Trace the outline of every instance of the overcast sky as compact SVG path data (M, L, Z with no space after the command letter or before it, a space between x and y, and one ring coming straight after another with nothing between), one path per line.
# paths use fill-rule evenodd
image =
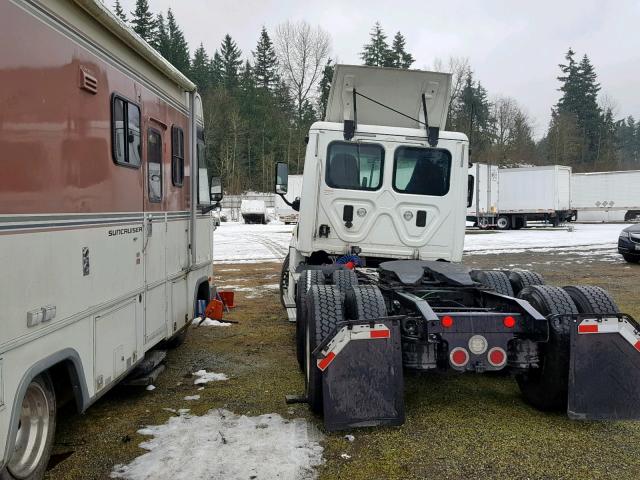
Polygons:
M443 2L424 0L369 0L365 1L327 0L316 2L285 0L148 0L154 13L171 7L193 51L201 41L210 54L216 49L225 33L230 33L246 56L254 49L262 24L272 33L275 26L286 20L305 20L328 31L332 38L332 56L343 63L360 63L359 54L373 24L379 20L390 38L398 29L406 36L408 48L416 60L414 68L429 69L437 57L445 61L450 55L468 57L477 79L481 81L491 96L501 95L514 97L534 120L537 137L545 133L548 124L551 106L558 101L558 65L570 45L581 57L585 52L594 64L602 87L601 93L615 101L617 118L629 115L640 116L640 1L624 0L613 2L589 0L521 1L472 1L450 0ZM126 10L131 12L136 0L120 0Z

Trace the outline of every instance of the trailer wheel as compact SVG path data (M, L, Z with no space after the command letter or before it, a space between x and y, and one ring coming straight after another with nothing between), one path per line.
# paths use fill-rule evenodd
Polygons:
M496 221L496 225L497 229L502 230L507 230L509 229L511 225L510 218L506 216L499 216Z
M305 330L307 310L307 294L312 285L325 285L325 280L324 273L320 270L305 270L301 273L297 283L296 294L296 355L299 367L303 372L305 367Z
M385 302L379 287L372 285L358 285L350 288L346 291L345 306L346 317L351 320L369 320L387 316L387 311Z
M500 271L494 270L476 270L471 272L471 276L474 281L476 281L500 294L506 295L512 297L514 296L513 288L506 274Z
M516 376L517 383L526 401L533 406L541 410L559 410L567 406L570 345L570 319L566 317L558 317L548 321L549 325L549 338L547 343L538 343L539 351L539 367L522 374ZM567 292L561 288L547 285L535 285L527 287L520 292L519 298L526 300L539 312L545 316L577 314L578 310Z
M312 353L321 342L334 331L338 323L344 320L342 293L336 286L327 285L313 285L307 295L307 307L305 343L306 396L310 409L315 413L321 414L323 409L322 388L322 373L313 362Z
M342 291L345 292L349 287L358 285L358 280L357 275L354 271L346 269L341 270L337 270L333 272L333 284L337 287Z
M280 295L280 300L283 308L286 308L284 297L285 293L289 286L289 272L290 256L288 253L284 258L281 270L280 281L280 289L279 287Z
M564 289L572 299L577 308L579 313L588 313L603 314L620 313L620 309L608 292L601 288L596 286L566 286Z
M508 272L508 278L512 286L515 295L518 295L525 287L537 285L545 285L544 278L536 272L525 270L516 269Z
M56 425L56 401L54 387L50 377L47 373L42 373L34 378L28 386L21 404L20 420L14 446L12 448L13 453L5 469L0 474L0 479L5 480L23 479L34 480L43 478L49 459L53 445Z

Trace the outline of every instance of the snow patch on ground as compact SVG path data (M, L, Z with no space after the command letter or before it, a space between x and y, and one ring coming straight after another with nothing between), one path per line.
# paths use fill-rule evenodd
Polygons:
M205 384L214 381L221 381L228 380L228 377L224 373L220 373L208 372L205 369L197 371L192 374L197 377L194 381L194 384L197 385Z
M115 466L110 477L131 480L204 480L214 479L299 480L316 478L315 468L322 463L323 448L319 445L320 434L303 419L287 420L276 414L264 415L255 417L239 416L225 410L212 410L203 416L182 415L170 418L166 424L144 428L138 433L154 437L140 444L147 452L129 464Z
M219 320L214 320L207 318L206 317L203 321L200 317L196 317L192 322L195 326L204 326L223 327L227 327L232 325L231 323L218 321Z
M189 396L185 396L184 399L186 401L190 401L199 400L201 398L200 395L193 395Z
M245 224L233 222L222 223L215 231L213 248L214 256L214 264L225 263L253 263L275 261L281 261L287 253L294 225L283 225L273 224L265 225Z

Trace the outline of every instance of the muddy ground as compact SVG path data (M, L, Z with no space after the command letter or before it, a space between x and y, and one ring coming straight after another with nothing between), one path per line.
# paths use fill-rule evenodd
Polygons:
M351 432L356 440L350 444L340 433L325 436L325 464L318 470L320 479L471 479L480 478L539 479L638 479L640 468L640 422L573 422L558 414L541 413L524 404L513 378L482 375L405 375L406 424L398 428L361 429ZM276 412L287 418L304 417L322 430L322 422L309 413L305 405L285 405L284 395L303 392L303 382L294 359L293 328L280 305L277 290L279 263L219 265L216 283L240 287L236 294L238 307L228 317L240 323L229 328L203 327L192 329L184 345L169 353L166 371L160 376L153 391L120 387L109 393L81 416L66 412L60 417L53 459L47 479L107 479L115 464L127 463L145 452L137 446L147 438L136 433L140 427L164 423L173 413L164 409L190 408L192 413L200 415L212 408L223 407L240 414L253 415ZM533 269L543 274L550 285L589 284L605 287L614 295L622 310L640 318L639 265L627 265L610 253L579 251L572 253L532 253L466 256L465 263L475 268L490 268L502 265ZM207 384L198 401L184 401L183 397L197 393L190 373L202 369L228 374L229 381Z

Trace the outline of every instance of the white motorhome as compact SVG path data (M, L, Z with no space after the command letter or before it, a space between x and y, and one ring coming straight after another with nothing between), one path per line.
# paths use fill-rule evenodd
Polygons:
M58 402L65 397L74 398L79 412L87 408L135 368L158 343L181 343L199 300L207 302L211 294L212 235L211 204L219 199L220 188L211 193L205 163L202 106L194 84L167 62L96 0L10 0L0 2L0 149L5 172L0 178L0 305L0 478L38 479L44 475L53 440Z

